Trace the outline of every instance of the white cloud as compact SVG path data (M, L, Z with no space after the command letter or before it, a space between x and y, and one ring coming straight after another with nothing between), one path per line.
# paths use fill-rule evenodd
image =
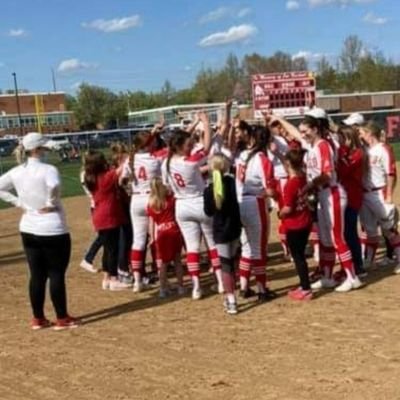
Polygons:
M83 22L82 25L85 28L101 31L106 33L110 33L122 31L130 29L135 28L141 25L141 17L138 15L131 15L133 16L117 18L107 20L103 19L97 19L93 21L89 22Z
M314 61L319 59L325 56L328 56L328 54L320 53L314 53L310 51L305 50L301 50L296 53L292 55L292 60L298 59L300 58L304 58L308 61Z
M2 68L6 66L7 65L3 62L0 62L0 68Z
M363 19L364 22L373 24L378 25L383 25L387 23L388 22L388 18L384 17L380 17L376 15L372 12L370 12L366 14Z
M21 28L17 28L19 29L11 29L9 30L7 35L11 37L22 37L27 36L27 31Z
M298 1L294 0L288 0L286 4L286 9L290 11L298 10L300 7L300 3Z
M232 10L227 7L220 7L216 9L209 12L200 18L199 22L200 24L204 24L209 22L213 22L222 19L231 15L232 14Z
M308 0L308 4L312 7L324 6L329 5L337 5L343 7L345 7L352 4L365 4L373 2L377 0Z
M188 65L184 67L184 70L187 72L191 71L192 69L193 68L189 65Z
M204 47L216 46L220 45L224 45L237 42L241 42L249 40L252 36L256 35L258 31L256 27L253 25L242 24L244 25L233 26L226 31L221 32L217 32L205 37L199 42L199 46Z
M88 69L96 68L98 66L96 64L85 62L80 60L76 58L70 58L72 59L68 59L61 61L57 69L58 72L63 73L71 73L83 70Z
M252 13L252 9L248 7L247 8L243 8L238 11L237 16L239 18L243 18L247 16Z

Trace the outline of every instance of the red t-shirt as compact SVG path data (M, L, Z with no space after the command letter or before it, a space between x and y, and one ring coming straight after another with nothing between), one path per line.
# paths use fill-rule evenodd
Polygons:
M178 226L175 219L175 197L172 195L167 195L165 207L161 210L157 211L149 206L147 208L147 213L153 220L159 229L163 230L164 229L174 229L179 230Z
M297 230L304 229L311 226L312 221L310 212L305 202L305 198L301 195L301 191L307 183L305 176L298 176L294 177L289 177L283 191L283 206L290 207L293 211L282 219L285 230Z
M356 149L352 151L347 147L343 145L341 145L338 152L338 157L337 170L339 182L341 183L347 193L349 207L355 210L359 210L361 208L363 199L363 187L362 183L364 170L364 158L362 149Z
M126 215L123 206L123 201L120 196L120 190L118 186L118 176L113 168L98 176L96 186L92 194L95 206L92 216L94 226L97 231L102 230L116 228L126 223Z

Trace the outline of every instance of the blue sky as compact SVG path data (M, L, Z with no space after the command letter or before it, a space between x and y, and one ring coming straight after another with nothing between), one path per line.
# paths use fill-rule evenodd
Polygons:
M108 87L113 90L158 90L168 78L176 89L190 86L201 66L216 67L222 65L230 51L239 56L253 52L268 55L278 50L305 55L313 64L323 53L334 61L346 36L357 33L370 49L379 47L387 55L400 62L399 36L400 0L171 0L1 0L0 57L0 89L12 88L12 71L17 73L19 86L33 91L47 91L52 89L51 68L55 70L58 89L71 92L83 81Z

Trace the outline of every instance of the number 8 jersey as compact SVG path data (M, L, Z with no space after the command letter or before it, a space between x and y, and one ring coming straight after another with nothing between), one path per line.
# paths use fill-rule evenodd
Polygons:
M168 160L164 160L162 167L162 176L164 184L170 187L174 193L176 198L180 199L202 197L205 186L205 182L200 170L199 166L203 163L207 156L205 152L201 151L189 156L175 156L171 158L169 165L169 172L167 169L167 164Z

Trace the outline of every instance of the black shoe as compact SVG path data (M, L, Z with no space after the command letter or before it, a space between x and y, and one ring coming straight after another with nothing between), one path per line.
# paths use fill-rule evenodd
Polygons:
M250 298L256 296L256 292L253 289L249 288L245 290L240 290L240 297L244 299Z
M258 301L264 303L262 302L267 302L277 298L278 297L276 293L268 289L265 290L267 291L260 293L257 294L258 298Z

